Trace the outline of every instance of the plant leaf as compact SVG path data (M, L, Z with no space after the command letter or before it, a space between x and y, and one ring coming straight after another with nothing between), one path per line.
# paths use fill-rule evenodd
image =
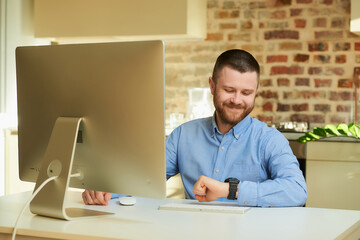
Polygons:
M305 136L311 139L309 140L311 141L320 139L320 137L314 133L310 131L310 132L305 133Z
M305 136L301 136L303 137L299 137L296 141L301 143L305 143L309 141L311 141L311 139Z
M359 126L354 123L350 123L352 124L349 124L348 128L351 134L356 138L360 138L360 126Z
M315 134L322 137L326 137L327 135L326 131L324 131L326 130L320 127L314 127L313 132Z
M338 132L342 134L343 135L347 136L349 131L348 126L344 123L339 123L336 128L337 128Z
M332 124L329 124L325 126L325 131L330 134L336 136L340 135L340 134L337 129L336 126Z

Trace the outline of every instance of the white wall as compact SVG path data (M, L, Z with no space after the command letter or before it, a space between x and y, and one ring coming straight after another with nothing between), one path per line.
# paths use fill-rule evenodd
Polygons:
M0 196L5 194L5 164L9 161L17 161L17 159L5 159L5 149L4 130L10 128L12 129L17 128L17 114L16 77L15 54L15 50L17 46L49 44L49 40L40 40L34 38L33 16L33 10L34 0L0 0L0 74Z

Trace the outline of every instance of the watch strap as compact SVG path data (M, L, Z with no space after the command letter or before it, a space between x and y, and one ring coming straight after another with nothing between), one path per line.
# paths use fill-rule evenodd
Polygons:
M237 198L236 199L236 194L238 190L238 184L241 182L236 178L228 178L224 181L229 183L229 194L227 198L227 199L232 200L236 200Z

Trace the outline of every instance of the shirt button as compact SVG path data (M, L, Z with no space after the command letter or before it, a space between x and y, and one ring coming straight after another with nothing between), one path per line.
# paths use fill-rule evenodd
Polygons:
M244 204L247 205L248 203L248 201L245 201Z
M226 147L221 147L222 150L226 149L224 148Z
M238 138L238 135L236 133L235 137Z
M217 168L216 173L219 173L219 169L218 170Z

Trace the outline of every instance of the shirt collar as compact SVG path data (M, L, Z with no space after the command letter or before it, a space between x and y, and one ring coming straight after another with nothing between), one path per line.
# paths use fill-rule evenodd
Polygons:
M237 139L241 136L239 135L246 130L247 130L251 123L251 117L248 115L241 121L237 124L230 130L235 138ZM212 117L211 126L211 137L214 137L216 132L221 134L219 130L218 129L215 118L215 112Z

